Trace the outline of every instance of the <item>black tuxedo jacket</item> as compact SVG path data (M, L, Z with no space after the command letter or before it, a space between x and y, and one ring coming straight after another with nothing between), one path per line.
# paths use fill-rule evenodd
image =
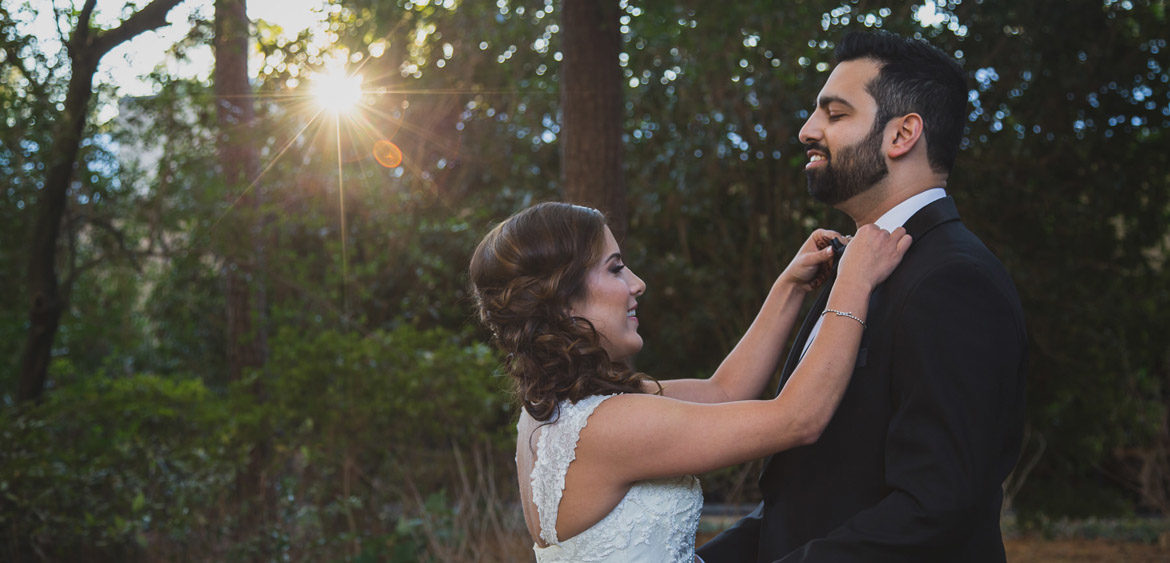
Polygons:
M862 562L895 561L982 562L1006 560L999 525L1003 482L1018 458L1024 417L1024 369L1026 340L1023 315L1016 290L1001 263L961 222L951 197L930 203L905 223L914 242L896 271L873 292L854 374L836 413L817 443L779 453L768 460L759 482L764 502L750 515L702 547L699 552L706 562L795 561ZM796 339L782 373L781 387L795 368L807 337L827 298L827 289L814 305Z

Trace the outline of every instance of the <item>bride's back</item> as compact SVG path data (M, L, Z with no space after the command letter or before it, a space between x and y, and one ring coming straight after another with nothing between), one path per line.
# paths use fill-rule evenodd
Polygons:
M614 509L629 489L630 483L618 484L601 472L605 464L591 455L590 443L598 432L582 428L579 432L576 444L565 444L555 440L547 441L548 449L573 456L564 474L563 489L555 521L556 537L562 541L576 536L598 522ZM543 433L556 422L544 423L536 421L523 410L518 425L516 456L518 478L525 521L531 536L538 545L545 546L547 542L541 539L539 512L533 500L533 483L532 474L535 464L540 460L537 454L537 446ZM548 451L545 462L551 465L554 451Z
M589 396L576 403L562 401L548 423L537 422L525 412L518 423L517 466L525 521L537 545L535 551L538 561L631 560L648 557L653 560L693 562L693 540L702 504L702 495L696 478L689 476L625 483L613 477L613 469L604 455L603 441L622 438L612 432L612 424L595 424L592 431L587 426L590 417L601 403L610 396Z

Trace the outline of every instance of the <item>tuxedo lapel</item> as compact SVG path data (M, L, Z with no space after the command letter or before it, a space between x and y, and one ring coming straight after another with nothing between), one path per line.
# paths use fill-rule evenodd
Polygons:
M834 268L831 276L807 315L788 354L775 395L779 395L786 383L793 373L801 358L804 347L820 315L825 309L831 290L836 278L836 269ZM775 454L766 457L758 482L762 485L767 482L767 474Z
M790 350L781 374L780 381L776 392L777 396L798 364L808 338L818 319L825 308L836 276L834 269L834 274L828 281L811 308L804 321Z
M952 197L946 196L933 202L924 207L908 219L904 226L907 232L916 240L920 239L937 226L947 222L959 220L959 215Z

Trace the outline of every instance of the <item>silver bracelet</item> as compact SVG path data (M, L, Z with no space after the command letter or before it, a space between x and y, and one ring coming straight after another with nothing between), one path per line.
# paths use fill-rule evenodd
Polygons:
M829 308L826 308L821 314L822 316L828 313L832 313L838 316L850 318L858 322L864 330L867 326L866 323L861 319L855 315L851 313L837 310Z

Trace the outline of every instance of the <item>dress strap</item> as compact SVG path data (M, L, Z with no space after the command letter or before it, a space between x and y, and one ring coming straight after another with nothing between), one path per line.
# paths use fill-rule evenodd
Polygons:
M592 395L575 403L565 400L559 403L550 423L541 426L536 449L536 459L530 475L532 498L538 512L541 539L549 545L557 544L556 527L559 505L562 498L567 469L576 456L575 450L581 430L586 426L589 417L600 403L613 395Z

